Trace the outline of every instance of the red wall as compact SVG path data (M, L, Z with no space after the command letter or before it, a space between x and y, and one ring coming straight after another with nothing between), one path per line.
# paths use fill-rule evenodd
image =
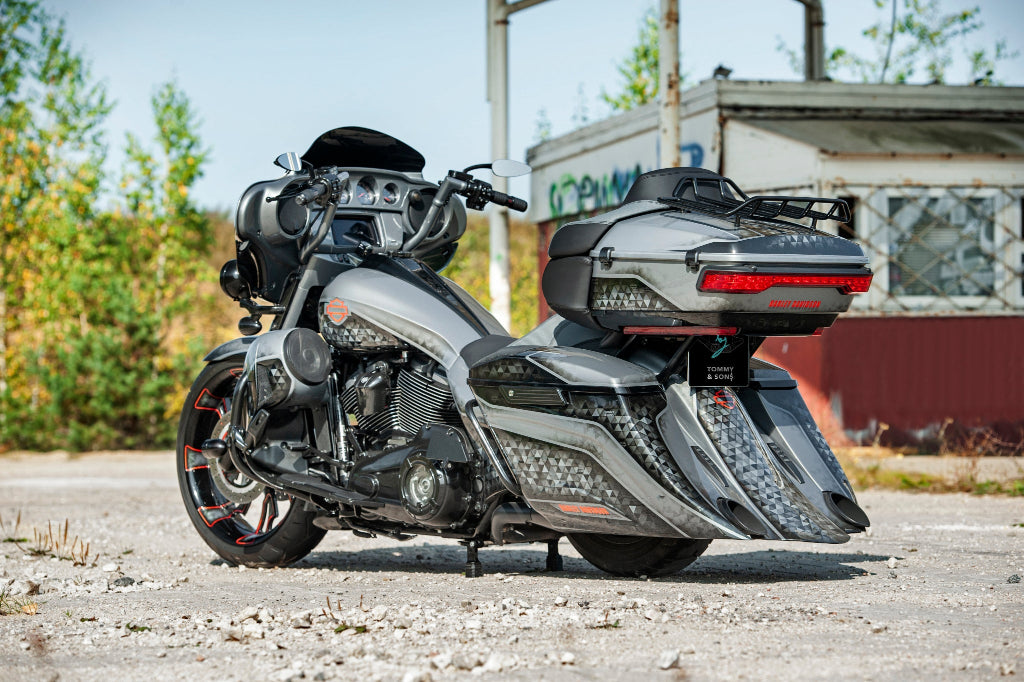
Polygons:
M841 413L836 415L847 432L870 428L872 421L883 422L896 429L908 431L934 427L949 418L966 427L1024 423L1024 317L883 317L873 318L849 317L841 319L819 337L770 338L762 346L757 355L792 371L806 393L815 393L833 405L841 405Z

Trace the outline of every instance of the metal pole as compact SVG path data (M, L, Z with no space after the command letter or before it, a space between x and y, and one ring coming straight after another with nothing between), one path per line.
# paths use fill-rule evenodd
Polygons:
M661 0L659 30L659 88L660 98L659 143L661 167L678 167L681 163L679 143L680 136L679 125L680 94L679 73L679 23L678 0Z
M796 0L805 6L805 37L804 62L805 80L810 81L824 80L826 76L825 72L824 45L824 25L823 8L821 0Z
M488 0L488 49L489 85L488 92L491 105L491 160L508 158L508 64L507 41L508 13L504 0ZM491 299L491 312L507 330L510 325L510 285L508 251L508 209L491 205L489 220L489 245L490 249L489 272L489 288ZM508 193L508 182L506 178L494 176L493 183L495 190Z

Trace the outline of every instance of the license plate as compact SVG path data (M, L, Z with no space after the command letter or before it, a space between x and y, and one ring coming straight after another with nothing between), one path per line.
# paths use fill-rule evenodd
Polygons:
M729 387L740 387L747 386L749 381L749 362L748 341L745 336L697 336L688 352L688 384L694 388Z

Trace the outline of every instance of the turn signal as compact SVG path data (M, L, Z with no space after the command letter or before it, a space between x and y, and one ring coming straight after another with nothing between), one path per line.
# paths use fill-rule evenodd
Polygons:
M863 293L868 291L873 275L869 273L863 273L843 275L825 274L765 273L720 271L705 271L698 287L702 291L714 293L747 294L756 294L776 286L799 287L835 288L844 294Z

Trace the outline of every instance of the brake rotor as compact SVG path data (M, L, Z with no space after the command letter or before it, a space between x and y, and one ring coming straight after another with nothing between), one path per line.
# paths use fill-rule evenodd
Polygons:
M222 459L227 460L230 467L230 460L226 454L221 458L208 460L210 474L218 490L230 501L237 504L246 504L253 501L262 494L264 487L261 483L251 479L232 469L226 472L222 463ZM214 437L226 440L230 429L230 412L223 415L217 423L214 429Z

